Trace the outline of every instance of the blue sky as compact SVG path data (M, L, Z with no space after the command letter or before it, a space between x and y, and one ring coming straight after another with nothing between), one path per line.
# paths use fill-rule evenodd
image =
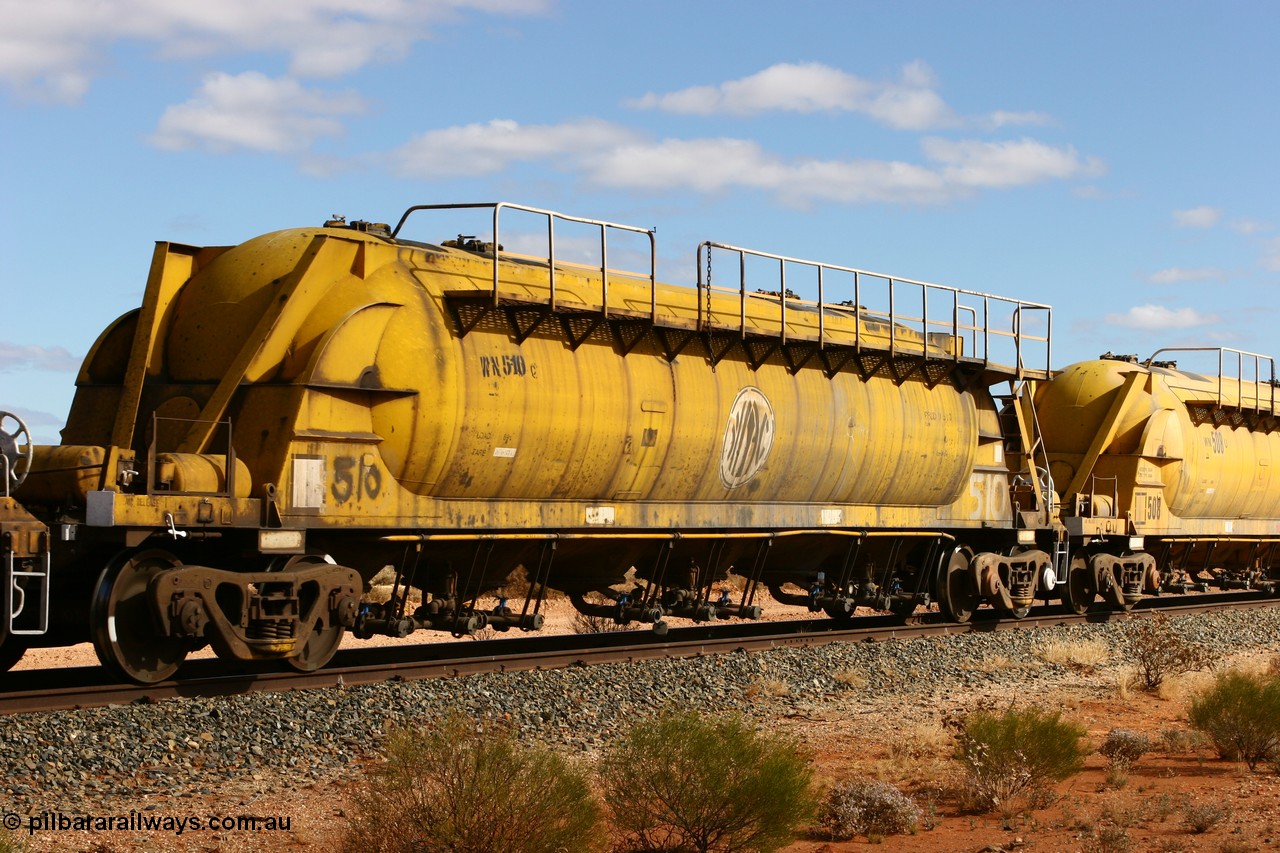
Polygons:
M225 246L277 228L318 225L331 214L392 223L413 203L505 200L657 229L660 277L691 284L696 244L707 239L1053 304L1056 366L1111 351L1147 354L1162 346L1228 346L1275 355L1280 248L1277 172L1280 4L1269 2L668 2L624 3L566 0L227 0L209 3L135 0L0 0L0 317L0 408L22 413L40 441L54 441L71 400L76 368L102 327L140 301L154 240ZM421 238L439 240L468 228L434 219Z

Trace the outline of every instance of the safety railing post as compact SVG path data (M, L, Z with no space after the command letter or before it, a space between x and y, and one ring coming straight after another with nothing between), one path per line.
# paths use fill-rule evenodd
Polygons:
M819 339L818 344L819 349L823 349L825 342L825 316L826 310L824 294L824 266L819 265L817 272L818 300Z

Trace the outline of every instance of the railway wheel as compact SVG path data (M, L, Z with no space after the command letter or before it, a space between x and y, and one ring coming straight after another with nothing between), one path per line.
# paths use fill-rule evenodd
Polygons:
M1069 568L1064 599L1069 610L1079 615L1086 613L1093 603L1097 595L1096 582L1093 571L1084 556L1077 556L1072 559Z
M147 593L150 580L164 570L181 565L178 559L163 550L148 550L132 555L124 555L108 565L101 573L90 604L90 623L93 645L101 663L130 680L141 683L157 683L174 675L190 649L190 640L163 636L156 625Z
M1023 619L1030 613L1030 605L1019 606L1015 605L1008 608L1000 607L1001 612L1015 619Z
M311 672L321 668L331 661L341 644L346 629L340 624L332 624L328 627L324 627L324 618L318 618L305 644L296 656L287 659L288 664L298 671ZM321 564L333 564L333 559L326 556L303 555L289 559L281 568L282 572L294 571Z
M8 637L0 646L0 673L6 672L19 662L24 655L27 649L26 645L16 640L12 637Z
M957 622L969 622L979 603L978 589L969 566L969 559L963 549L957 548L947 558L945 563L939 570L936 597L943 613L949 620Z

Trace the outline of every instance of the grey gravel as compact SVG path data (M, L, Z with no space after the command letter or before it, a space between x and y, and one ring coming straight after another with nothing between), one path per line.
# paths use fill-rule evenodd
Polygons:
M716 712L735 711L762 722L782 715L799 716L837 704L843 710L901 697L903 706L937 706L964 701L980 694L1009 695L1009 688L1062 679L1068 669L1042 661L1037 653L1050 641L1101 638L1118 650L1123 622L1094 625L962 634L947 637L781 649L763 652L434 680L215 698L171 700L158 703L0 717L0 792L21 811L54 790L72 804L120 794L200 795L231 778L262 778L264 791L272 791L270 779L286 776L294 786L352 775L392 728L428 724L453 708L479 719L509 719L526 739L578 752L595 753L636 720L668 707ZM1248 649L1280 649L1280 607L1178 618L1172 623L1182 636L1225 656Z

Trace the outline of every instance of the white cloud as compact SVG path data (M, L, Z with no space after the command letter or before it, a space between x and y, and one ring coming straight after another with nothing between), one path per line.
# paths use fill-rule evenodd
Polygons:
M600 152L584 164L587 177L595 184L644 190L662 190L685 186L700 192L716 192L734 185L768 189L777 185L781 177L782 164L754 141L724 138L707 138L690 140L670 139L659 142L639 141Z
M926 167L902 162L863 160L837 161L800 160L788 161L769 153L752 141L733 139L701 139L693 140L666 140L656 143L638 143L605 152L586 164L586 175L592 183L604 186L653 191L690 188L707 194L741 187L773 192L790 204L803 204L815 201L859 202L935 203L947 200L958 192L939 173Z
M1270 271L1280 272L1280 239L1272 239L1263 242L1262 248L1263 252L1260 263L1266 269Z
M1015 125L1050 125L1055 122L1050 115L1039 112L1023 112L995 111L987 116L986 123L994 129Z
M167 0L0 0L0 82L32 96L74 104L83 95L108 45L121 40L134 40L153 45L160 56L169 59L258 51L288 54L292 76L332 76L347 73L371 62L399 58L435 24L469 10L499 14L533 14L546 9L549 0L268 0L220 0L204 3Z
M46 412L13 406L8 408L12 413L22 419L32 432L36 443L44 443L42 434L48 435L53 431L43 428L50 427L59 429L65 425L65 418ZM56 442L55 438L50 440Z
M547 160L597 186L645 191L689 189L706 194L744 188L771 192L789 204L802 205L816 201L938 204L984 189L1001 189L1097 174L1103 167L1095 160L1081 157L1070 147L1054 147L1032 140L997 142L924 140L925 163L863 159L827 160L784 158L747 139L718 138L650 140L627 128L597 120L580 120L559 125L522 126L513 121L497 120L424 133L391 154L399 175L421 178L494 173L515 162Z
M397 173L405 177L429 178L496 173L514 162L592 156L600 151L626 144L636 136L633 131L601 120L584 119L556 125L537 125L523 126L512 120L498 120L425 132L391 153Z
M987 142L974 140L954 141L937 138L922 139L922 147L928 159L944 164L944 173L950 183L960 186L999 188L1035 183L1045 180L1099 175L1104 170L1101 161L1091 158L1082 161L1073 147L1055 147L1027 138L1015 141Z
M897 81L870 81L820 63L777 64L755 74L715 86L697 86L665 94L649 93L628 103L633 107L699 115L725 114L750 115L773 111L802 112L842 111L861 112L890 127L917 130L955 125L957 118L934 89L935 81L931 70L922 61L906 65Z
M664 94L650 93L627 102L629 106L685 114L711 115L715 114L754 115L769 112L857 112L894 129L923 130L974 124L993 129L1016 125L1043 125L1052 123L1052 118L1044 113L997 110L971 122L957 116L938 93L935 75L927 64L918 60L905 66L897 80L885 81L868 80L821 63L779 63L747 77L715 85L696 86Z
M1149 276L1147 280L1151 283L1158 284L1172 284L1190 281L1226 280L1227 275L1224 270L1213 267L1185 268L1174 267L1158 271Z
M240 148L277 153L306 151L318 138L339 135L344 131L338 116L362 112L363 100L353 93L327 93L305 88L294 79L272 79L255 71L237 75L215 73L206 77L195 97L185 103L166 108L150 141L158 147L168 149L206 148L222 152Z
M75 356L63 347L48 347L0 342L0 373L16 369L27 370L40 370L58 372L77 372L81 364L81 357Z
M1107 324L1151 331L1182 329L1215 324L1221 322L1217 314L1203 314L1191 308L1183 308L1171 309L1161 305L1146 304L1133 307L1124 313L1108 313L1105 318Z
M1219 222L1222 216L1222 210L1208 206L1201 206L1193 208L1173 211L1174 224L1179 227L1204 229L1211 228Z
M1250 236L1271 230L1272 226L1267 223L1241 217L1232 220L1229 224L1230 228L1238 233L1246 236Z

